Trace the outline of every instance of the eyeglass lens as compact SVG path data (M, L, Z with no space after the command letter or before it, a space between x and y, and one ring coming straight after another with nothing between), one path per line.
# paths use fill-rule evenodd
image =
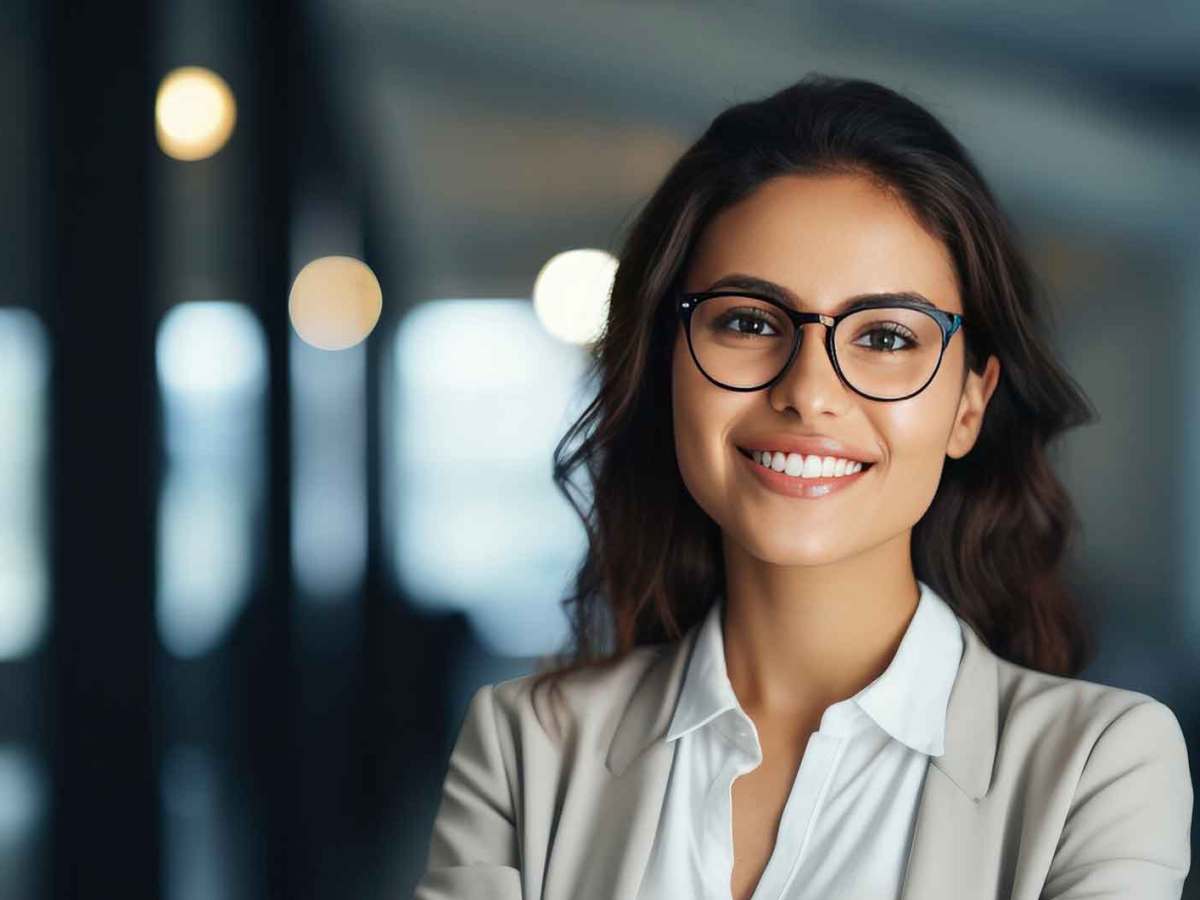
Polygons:
M839 322L834 335L836 357L845 379L858 391L882 399L906 397L925 385L936 369L942 349L943 333L935 318L917 309L901 307L881 307L859 310ZM754 388L772 381L785 367L796 334L791 320L777 306L751 297L727 295L708 298L696 306L691 319L691 344L701 368L710 378L733 387ZM820 333L815 329L809 329L809 339Z

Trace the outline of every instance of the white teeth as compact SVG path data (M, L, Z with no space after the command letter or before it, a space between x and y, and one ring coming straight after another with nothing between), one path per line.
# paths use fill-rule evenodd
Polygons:
M863 468L862 462L827 456L809 455L753 450L750 455L759 464L790 476L806 478L833 477L855 474Z

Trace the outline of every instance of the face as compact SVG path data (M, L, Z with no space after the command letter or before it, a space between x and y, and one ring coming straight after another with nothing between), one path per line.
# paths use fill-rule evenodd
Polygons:
M966 373L962 332L952 336L933 381L915 397L895 402L873 401L854 392L841 381L826 352L823 325L805 325L801 344L787 373L768 390L737 392L722 389L705 378L692 360L682 325L677 330L671 373L676 461L689 492L726 535L755 557L780 565L825 565L863 553L890 541L905 540L933 500L946 457L963 457L974 445L1000 367L993 356L982 374ZM723 276L738 272L775 282L797 296L800 310L835 314L841 302L854 294L916 291L947 312L963 312L952 261L944 245L921 227L901 201L860 175L788 175L771 179L742 201L720 212L701 235L685 273L684 290L702 292ZM818 498L789 496L767 488L737 448L753 448L752 435L826 436L865 450L876 463L840 488Z

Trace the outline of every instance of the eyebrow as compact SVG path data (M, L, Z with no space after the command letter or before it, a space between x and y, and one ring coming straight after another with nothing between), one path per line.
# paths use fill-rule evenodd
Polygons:
M777 283L755 276L743 273L731 273L720 278L708 287L709 291L725 288L734 288L747 290L768 295L797 309L802 307L798 296L789 289ZM873 301L902 301L913 302L932 309L937 308L933 302L920 293L909 291L880 292L857 294L843 300L833 311L834 315L862 304Z

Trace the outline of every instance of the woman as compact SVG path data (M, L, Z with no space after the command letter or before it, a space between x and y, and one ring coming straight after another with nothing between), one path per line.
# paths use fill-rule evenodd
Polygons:
M1078 679L1092 646L1059 571L1077 517L1047 458L1050 438L1091 418L1087 402L1053 357L1030 270L997 203L964 149L926 109L875 83L812 75L771 97L725 110L673 167L634 225L619 260L606 331L597 346L598 396L556 451L556 480L570 499L569 473L584 464L594 491L583 516L591 543L570 601L575 651L556 668L477 690L450 760L418 900L449 898L964 898L1179 897L1190 862L1192 793L1184 736L1171 709L1147 695ZM564 459L563 445L583 433L583 442Z

